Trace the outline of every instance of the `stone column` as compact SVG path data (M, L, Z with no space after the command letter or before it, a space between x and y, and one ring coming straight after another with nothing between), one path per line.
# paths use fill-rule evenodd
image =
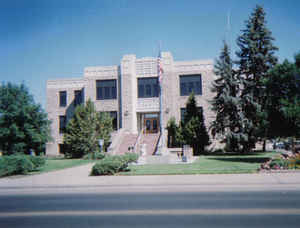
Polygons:
M135 64L136 56L134 55L126 55L122 58L121 65L121 81L122 87L121 85L122 105L122 118L123 120L122 125L125 130L127 130L132 133L137 133L137 115L136 111L137 101L137 84L136 69Z

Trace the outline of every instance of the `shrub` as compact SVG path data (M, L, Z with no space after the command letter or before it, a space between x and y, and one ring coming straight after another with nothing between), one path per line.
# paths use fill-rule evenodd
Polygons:
M91 175L95 176L100 175L112 175L116 173L122 165L121 161L117 160L118 159L112 160L108 159L104 159L102 160L93 166L92 170Z
M138 162L137 161L139 157L138 154L134 153L125 153L125 155L124 156L128 163Z
M35 168L34 164L30 161L29 156L23 155L12 155L10 156L3 156L0 160L0 176L5 176L21 174L26 174L31 171Z
M22 174L27 174L27 173L38 169L45 165L45 158L40 156L34 156L24 155L18 154L20 155L16 155L4 156L0 157L0 177L5 176L15 175Z
M33 163L35 171L36 170L37 170L44 166L46 162L46 161L45 157L39 156L27 156L32 163Z
M126 153L125 155L121 155L107 156L103 159L96 163L93 167L91 173L91 175L95 176L100 175L113 175L118 172L124 171L128 169L128 164L132 162L136 162L138 158L138 155L133 153Z

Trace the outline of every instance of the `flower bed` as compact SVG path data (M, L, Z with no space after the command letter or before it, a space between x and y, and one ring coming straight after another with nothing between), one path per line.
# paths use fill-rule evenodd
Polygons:
M289 170L300 169L300 154L299 152L295 153L290 152L286 154L281 154L272 158L266 162L262 164L261 165L260 170Z

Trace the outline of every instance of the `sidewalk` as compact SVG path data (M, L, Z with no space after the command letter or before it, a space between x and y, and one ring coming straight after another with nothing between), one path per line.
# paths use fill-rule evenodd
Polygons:
M75 167L57 171L28 176L0 178L0 193L11 192L30 192L37 191L54 192L61 191L65 192L74 191L87 191L108 192L121 191L125 192L142 191L174 191L180 189L187 191L207 191L211 190L218 191L242 191L253 190L257 191L264 190L300 190L300 173L269 173L247 174L234 174L190 175L133 176L100 176L94 177L89 175L91 169L94 164L82 165L84 166Z

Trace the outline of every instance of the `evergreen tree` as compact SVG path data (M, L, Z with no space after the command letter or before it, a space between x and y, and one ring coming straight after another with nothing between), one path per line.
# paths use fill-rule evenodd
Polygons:
M93 154L99 151L98 139L104 139L104 144L105 150L109 143L110 138L110 134L112 131L112 120L108 113L98 113L95 109L93 102L89 99L85 104L80 105L76 107L73 118L68 122L64 136L64 143L67 149L66 155L69 157L78 158L83 156L87 154Z
M22 153L29 154L32 148L36 154L45 153L45 144L50 138L50 122L47 118L47 114L43 110L40 105L35 103L33 98L24 84L18 85L9 83L0 85L0 150L7 154Z
M196 102L194 93L191 93L191 94L188 99L186 106L186 111L184 117L184 121L181 123L182 133L183 138L184 142L192 147L194 152L194 155L199 155L205 151L205 147L209 145L210 144L209 137L205 124L204 120L204 116L202 110L199 110Z
M248 152L255 147L255 144L259 137L263 138L267 135L264 130L266 125L266 111L265 113L266 96L265 89L262 82L268 77L268 71L277 64L277 59L274 55L274 53L277 49L272 43L274 39L272 36L271 31L266 27L265 12L261 6L256 6L256 7L250 17L246 22L246 28L242 31L242 35L238 37L237 43L240 49L237 53L238 60L237 62L239 69L239 76L242 83L241 104L243 116L243 132L245 136L242 142L243 147L243 151Z
M213 83L212 91L216 94L211 102L212 106L212 110L216 113L216 119L212 123L210 127L213 136L217 136L221 137L221 142L226 142L226 149L230 151L239 151L240 147L239 146L240 139L244 137L244 136L241 130L242 126L242 118L240 110L239 85L239 81L236 73L233 69L233 62L230 56L230 51L225 41L224 45L220 55L216 62L215 67L214 65L215 71L214 72L217 78Z

